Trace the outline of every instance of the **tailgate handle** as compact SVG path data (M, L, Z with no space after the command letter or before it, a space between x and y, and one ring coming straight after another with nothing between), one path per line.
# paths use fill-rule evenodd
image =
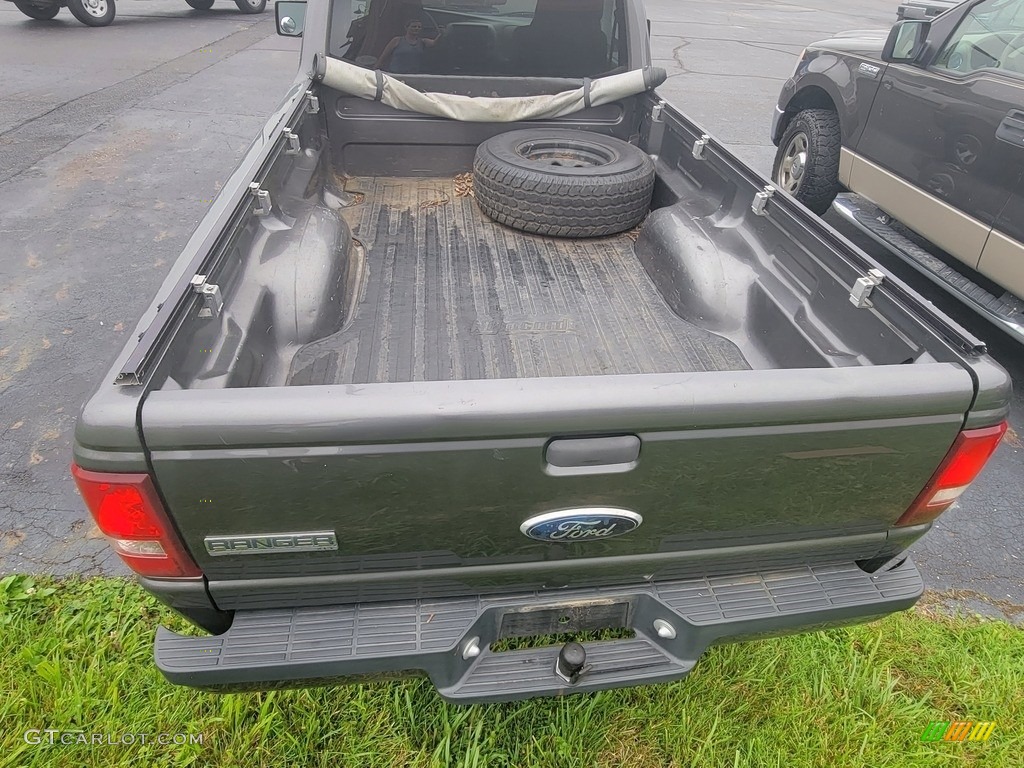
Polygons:
M557 439L550 442L545 453L550 474L580 474L616 472L628 471L633 468L640 455L641 441L639 437L632 435L614 437Z

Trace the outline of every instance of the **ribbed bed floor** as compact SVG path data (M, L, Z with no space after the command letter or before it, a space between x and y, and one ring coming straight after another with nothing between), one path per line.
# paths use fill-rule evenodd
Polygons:
M346 324L340 332L304 346L293 359L289 385L457 380L749 369L745 359L731 342L687 323L670 310L636 258L628 235L579 242L524 234L495 223L482 214L471 197L458 197L453 179L351 179L346 190L364 195L362 202L343 210L356 238L365 248L365 261L358 293Z

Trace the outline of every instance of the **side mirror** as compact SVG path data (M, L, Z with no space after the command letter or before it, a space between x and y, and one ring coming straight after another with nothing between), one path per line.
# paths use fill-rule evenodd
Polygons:
M931 27L931 21L915 20L905 20L896 24L892 29L883 48L882 61L893 63L915 63L926 47L928 37Z
M302 37L306 11L306 2L302 0L280 0L275 3L276 26L278 34L287 37Z

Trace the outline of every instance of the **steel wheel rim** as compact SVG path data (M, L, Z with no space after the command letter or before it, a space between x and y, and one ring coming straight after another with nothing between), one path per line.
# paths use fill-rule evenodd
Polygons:
M581 141L533 140L522 143L515 149L519 156L537 165L570 168L595 168L604 166L616 160L615 153L599 145Z
M107 14L108 9L107 0L82 0L83 7L88 15L98 18L104 18Z
M253 8L259 8L264 1L265 0L245 0L247 5Z
M777 182L785 191L794 194L799 190L806 172L808 156L809 141L806 133L800 132L792 137L784 152L778 175Z

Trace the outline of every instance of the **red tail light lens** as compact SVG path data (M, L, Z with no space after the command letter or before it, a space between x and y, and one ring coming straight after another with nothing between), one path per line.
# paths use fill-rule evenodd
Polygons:
M896 526L907 526L921 524L933 520L955 503L976 478L995 451L1007 430L1008 424L1004 422L998 426L961 432L935 474L915 501L897 522Z
M106 535L115 551L132 570L142 576L172 578L201 576L201 572L182 546L168 520L149 476L145 474L121 474L92 472L72 464L72 474L84 500L99 529Z

